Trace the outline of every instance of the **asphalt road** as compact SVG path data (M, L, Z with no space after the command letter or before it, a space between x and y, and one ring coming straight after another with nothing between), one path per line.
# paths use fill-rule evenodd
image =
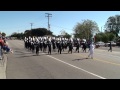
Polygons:
M7 58L8 58L7 62L6 73L6 78L9 79L120 79L120 52L118 51L108 52L107 49L95 49L94 55L94 59L86 58L87 57L89 53L84 53L81 51L78 53L69 54L68 55L67 50L61 54L59 54L56 52L52 52L52 55L48 55L47 53L40 52L40 54L41 55L37 56L35 54L24 48L24 42L19 40L8 40L9 46L13 49L14 53L12 54L7 54Z

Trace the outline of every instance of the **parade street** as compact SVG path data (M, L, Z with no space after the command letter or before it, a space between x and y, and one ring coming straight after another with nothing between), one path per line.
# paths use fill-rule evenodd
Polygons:
M48 55L48 53L44 53L40 51L39 55L37 57L36 54L24 48L24 41L20 40L9 40L7 41L9 45L13 50L14 53L6 54L8 59L7 61L6 74L6 79L120 79L120 53L119 49L114 50L114 47L112 52L108 52L107 47L103 48L98 48L94 50L94 57L93 59L89 58L87 58L89 53L87 48L87 52L82 52L81 47L80 49L80 53L74 52L75 50L74 48L72 55L70 52L68 55L68 49L61 53L63 54L58 54L57 49L56 52L54 52L52 51L51 55Z

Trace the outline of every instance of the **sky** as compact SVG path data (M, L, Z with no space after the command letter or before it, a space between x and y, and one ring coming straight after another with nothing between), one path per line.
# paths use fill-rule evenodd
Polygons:
M94 21L98 24L98 25L100 32L102 28L102 32L104 31L103 28L107 20L110 16L120 15L120 11L0 11L0 32L4 32L8 36L15 32L19 33L23 32L23 34L25 30L30 30L31 28L31 24L29 23L33 23L32 29L33 28L48 28L48 21L47 14L44 13L50 13L52 17L49 18L50 28L50 29L55 35L59 35L61 30L65 30L67 33L72 34L74 28L77 24L78 23L82 22L82 20L86 20L88 19Z

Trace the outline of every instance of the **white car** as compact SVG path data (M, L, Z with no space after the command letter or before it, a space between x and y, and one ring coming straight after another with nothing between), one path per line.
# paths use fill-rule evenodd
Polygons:
M116 46L116 43L114 41L110 41L107 43L106 43L109 47L110 42L111 42L112 47L113 46Z
M105 43L101 41L100 41L96 43L96 45L103 46L105 46Z

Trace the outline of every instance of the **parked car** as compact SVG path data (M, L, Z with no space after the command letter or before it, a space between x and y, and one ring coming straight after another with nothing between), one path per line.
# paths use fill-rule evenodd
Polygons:
M105 46L109 46L110 42L111 42L112 47L113 46L116 46L116 43L113 41L109 41L108 43L105 43Z
M97 42L96 41L95 45L100 47L101 46L105 46L105 43L101 41Z
M115 44L118 46L120 46L120 42L119 41Z

